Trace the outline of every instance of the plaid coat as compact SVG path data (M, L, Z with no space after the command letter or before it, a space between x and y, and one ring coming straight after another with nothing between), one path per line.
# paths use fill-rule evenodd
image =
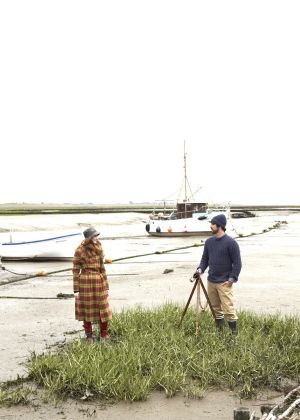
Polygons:
M73 288L74 292L79 291L79 295L75 301L75 318L80 321L105 322L111 320L112 316L108 301L108 292L109 286L103 260L103 251L101 246L101 256L96 256L92 257L87 260L83 258L84 253L83 242L75 251L73 259Z

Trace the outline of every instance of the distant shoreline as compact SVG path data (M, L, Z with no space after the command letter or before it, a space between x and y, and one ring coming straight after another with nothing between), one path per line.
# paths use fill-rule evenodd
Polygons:
M69 214L92 213L122 213L127 212L150 213L154 210L169 210L173 209L173 205L168 204L148 203L132 203L126 204L122 203L118 204L81 204L59 203L7 203L1 204L0 202L0 215L50 214ZM300 205L249 205L231 204L231 211L241 211L245 210L254 211L300 211Z

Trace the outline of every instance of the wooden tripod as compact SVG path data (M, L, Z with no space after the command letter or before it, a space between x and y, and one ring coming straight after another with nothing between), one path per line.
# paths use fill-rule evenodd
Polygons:
M216 316L214 310L212 306L206 290L201 278L200 274L199 273L194 284L191 292L183 312L179 323L179 327L181 326L183 319L186 313L194 293L197 287L198 285L198 291L199 289L199 285L200 285L203 291L209 306L214 319L216 319ZM197 307L199 304L199 298L197 295Z

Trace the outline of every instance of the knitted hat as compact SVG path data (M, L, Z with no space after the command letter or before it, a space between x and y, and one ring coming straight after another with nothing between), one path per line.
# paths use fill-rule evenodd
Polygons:
M225 228L227 223L226 216L224 214L220 214L218 215L217 215L212 218L210 223L213 224L219 225L220 227Z
M95 228L91 227L89 228L88 228L83 232L85 239L88 239L92 237L100 235L100 234Z

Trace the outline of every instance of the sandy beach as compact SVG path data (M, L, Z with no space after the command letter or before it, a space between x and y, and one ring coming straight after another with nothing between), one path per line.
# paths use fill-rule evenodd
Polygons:
M102 237L115 237L119 239L103 239L102 244L107 258L113 259L191 245L185 250L128 259L106 265L110 283L110 302L114 312L139 305L150 307L170 301L185 304L192 286L189 280L199 262L203 248L191 246L196 242L195 238L150 238L144 230L145 214L120 214L88 215L16 216L12 219L0 216L0 229L5 230L9 223L14 225L14 230L24 231L71 229L75 226L92 224L100 227ZM236 231L246 234L259 232L278 220L288 221L279 228L262 234L237 239L241 250L243 266L239 281L234 287L236 307L260 313L276 313L300 316L300 272L299 261L300 239L300 213L294 212L264 213L255 218L234 221ZM33 351L39 353L52 346L75 338L71 332L81 330L81 324L74 319L74 299L42 299L55 298L58 293L72 293L72 278L69 272L2 285L0 289L1 333L0 356L0 383L26 375L24 363ZM187 417L191 419L232 419L234 406L258 407L261 400L241 401L231 393L219 391L210 393L202 400L189 400L179 396L168 400L162 393L154 393L147 402L129 404L121 403L105 408L95 403L67 402L59 406L48 404L37 409L32 407L0 408L0 418L56 418L97 418L171 419L181 419ZM72 267L70 261L58 262L1 262L10 270L19 273L33 273L43 270L48 272ZM277 392L268 392L258 397L263 401L281 398ZM0 283L16 277L2 269L0 276ZM33 297L41 299L15 299L18 297ZM173 270L164 275L164 269ZM82 330L77 334L84 336Z

